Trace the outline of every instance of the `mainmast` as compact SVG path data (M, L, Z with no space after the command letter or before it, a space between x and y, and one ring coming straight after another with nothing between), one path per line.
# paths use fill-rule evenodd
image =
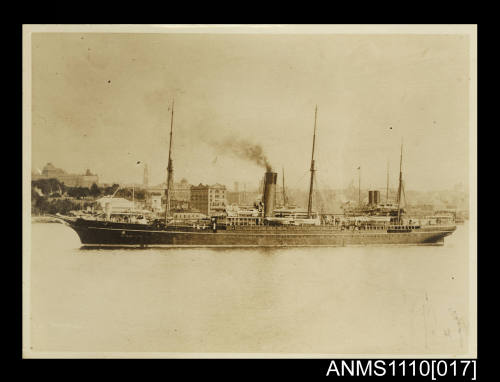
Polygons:
M313 135L312 154L311 161L311 165L310 172L311 170L310 187L309 191L308 208L308 218L312 218L312 206L313 188L315 168L314 164L314 157L315 145L316 133L317 111L317 106L316 104L315 110L314 131Z
M400 167L399 182L397 199L398 205L398 223L402 222L401 221L401 208L400 210L401 202L401 196L403 185L402 172L403 144L404 143L401 143L400 162Z
M358 169L358 206L361 207L361 166L359 166Z
M171 192L173 184L173 167L171 155L172 149L172 140L173 126L174 104L174 100L172 100L171 121L170 137L168 162L167 171L167 179L166 198L166 202L165 219L167 220L170 213L170 208Z
M282 184L283 201L283 206L286 207L287 203L286 193L285 186L285 176L284 167L282 167L283 185Z

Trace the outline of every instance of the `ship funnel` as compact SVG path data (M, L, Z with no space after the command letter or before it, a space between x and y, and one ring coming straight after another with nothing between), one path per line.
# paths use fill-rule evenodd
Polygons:
M264 186L263 203L264 201L264 217L270 217L272 216L275 204L276 194L277 173L269 171L265 173Z
M372 191L369 191L368 194L368 204L371 205L376 205L380 204L381 200L380 195L380 191L376 190Z

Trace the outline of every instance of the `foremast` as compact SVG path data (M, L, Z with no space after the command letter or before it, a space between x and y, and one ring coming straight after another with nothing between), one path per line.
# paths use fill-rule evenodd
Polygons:
M308 211L307 213L309 220L312 216L312 205L314 177L316 169L315 168L315 162L314 158L315 148L316 130L317 122L317 106L316 104L315 111L314 128L313 137L312 150L311 165L310 169L311 173L310 182L309 194L308 203Z
M171 192L173 188L173 175L172 150L172 145L173 127L174 105L174 100L172 100L171 119L170 139L169 146L169 150L167 170L166 198L165 221L166 219L166 223L170 214L170 210Z

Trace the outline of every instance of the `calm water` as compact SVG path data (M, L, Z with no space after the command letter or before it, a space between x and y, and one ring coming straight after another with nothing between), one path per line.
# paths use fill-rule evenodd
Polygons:
M409 247L355 247L260 250L172 249L81 250L78 235L63 224L32 224L31 304L32 312L32 343L34 351L82 351L270 353L370 354L459 354L468 351L468 226L462 224L443 246Z

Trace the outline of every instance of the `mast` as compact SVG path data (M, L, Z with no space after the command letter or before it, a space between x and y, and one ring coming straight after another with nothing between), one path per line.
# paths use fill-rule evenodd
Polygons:
M389 161L387 161L387 180L386 197L386 204L388 204L389 187Z
M402 222L401 221L401 212L400 208L401 204L401 194L403 185L402 184L403 180L402 179L402 161L403 155L402 157L403 151L403 143L401 143L400 162L399 184L398 189L398 194L397 198L398 206L398 223Z
M282 188L283 198L283 206L286 207L287 203L286 197L285 182L285 176L284 167L282 167L283 184Z
M310 187L309 191L308 208L308 218L311 218L312 214L312 206L313 188L315 168L314 164L314 157L315 145L316 133L317 111L317 106L316 104L315 110L314 131L313 135L312 154L311 161L311 165L310 172L311 170Z
M173 167L171 155L172 149L172 140L173 126L174 104L174 100L172 100L171 122L169 149L168 163L167 170L167 177L166 200L166 205L165 218L166 221L170 213L170 208L171 192L173 181Z
M359 166L358 169L358 206L361 206L361 187L360 189L361 181L361 166Z

